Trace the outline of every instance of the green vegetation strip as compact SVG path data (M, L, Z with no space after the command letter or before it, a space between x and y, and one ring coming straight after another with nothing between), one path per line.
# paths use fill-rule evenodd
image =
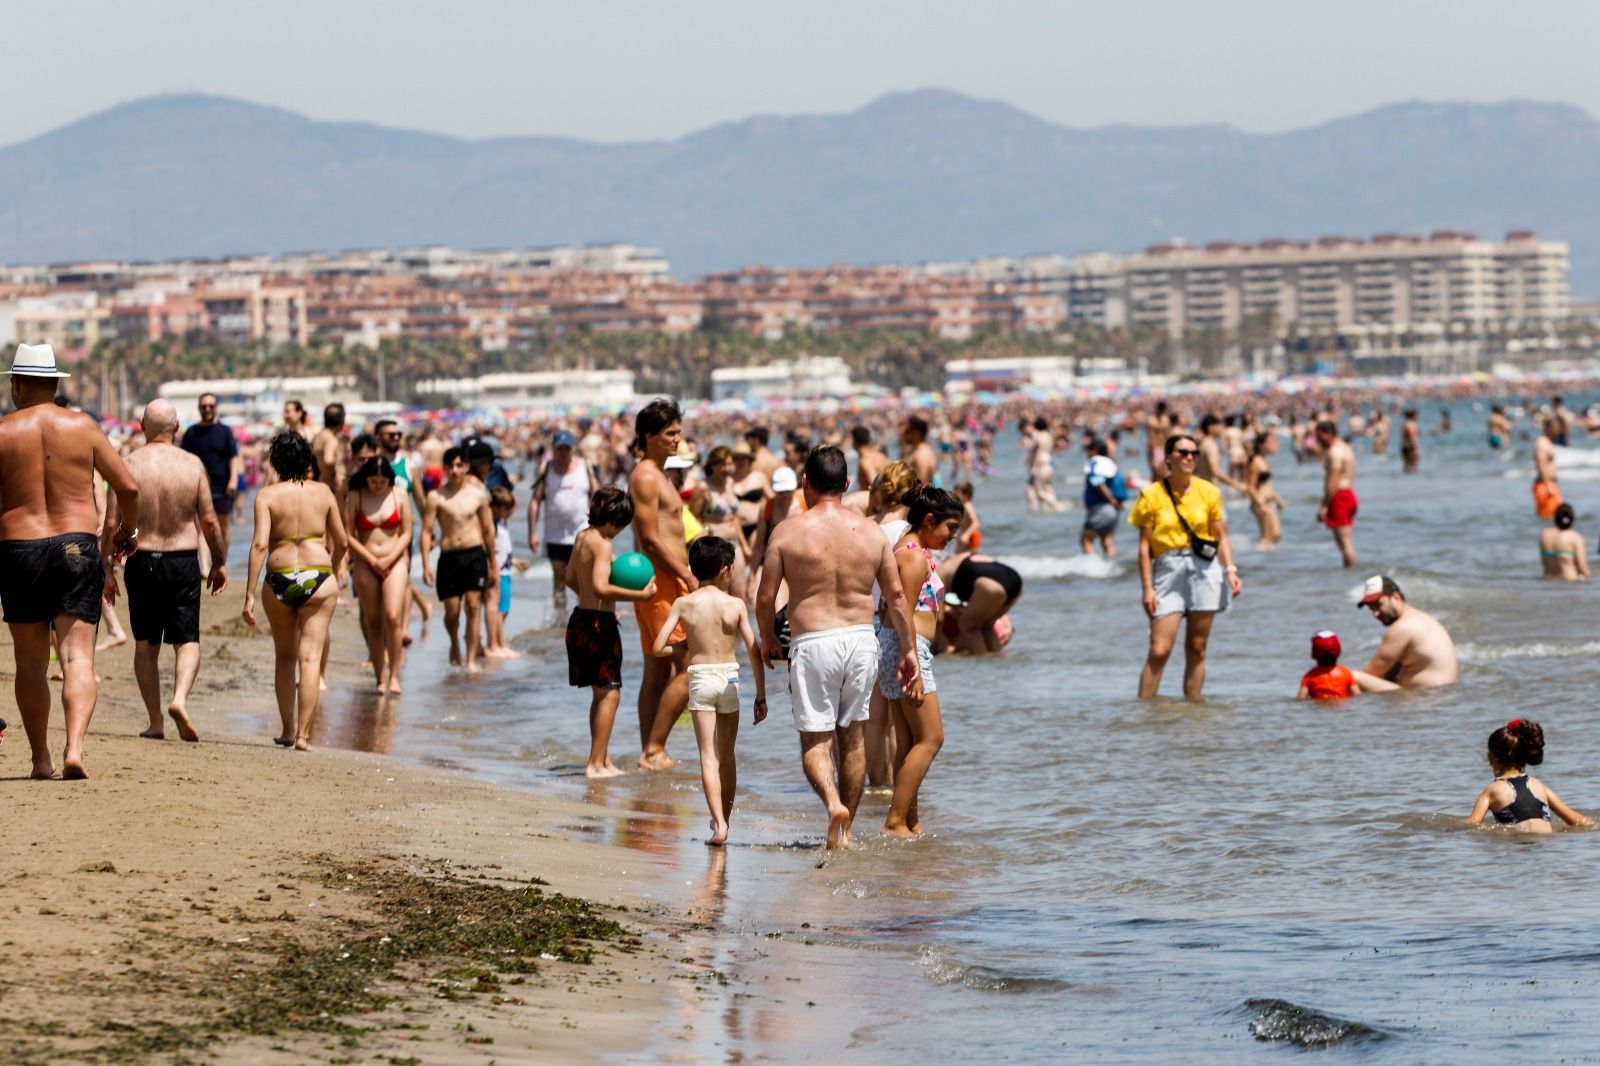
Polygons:
M376 862L354 863L319 858L325 888L362 893L372 906L372 918L339 934L333 929L311 942L280 934L245 946L208 937L182 942L180 948L201 962L201 972L177 980L169 972L137 970L97 979L96 994L116 1003L123 995L190 995L219 1004L215 1011L191 1003L191 1019L178 1022L157 1018L94 1022L76 1032L58 1023L6 1025L23 1037L0 1049L12 1063L60 1060L125 1062L159 1054L194 1062L190 1055L234 1036L318 1033L340 1036L345 1047L355 1046L364 1029L344 1019L384 1009L394 1000L378 986L418 979L398 972L400 965L429 966L436 996L454 1000L499 991L503 980L516 985L537 971L542 955L573 963L590 963L596 942L612 942L624 951L637 941L587 901L543 892L537 880L509 887L502 881L466 879L440 865L421 875Z

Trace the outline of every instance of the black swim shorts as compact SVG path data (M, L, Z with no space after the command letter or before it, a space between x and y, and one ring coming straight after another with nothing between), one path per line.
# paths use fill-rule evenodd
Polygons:
M613 612L581 608L574 609L567 624L565 640L569 666L569 686L576 687L622 688L621 674L623 650L617 616Z
M5 622L13 624L47 623L63 613L96 626L100 619L104 578L98 541L91 533L72 533L44 539L0 541L0 603L3 607Z
M230 516L236 497L232 494L225 493L219 496L212 495L213 509L220 521Z
M436 588L438 597L441 601L462 596L469 592L482 592L487 586L488 571L487 554L482 546L440 552L436 571Z
M136 641L156 645L164 643L174 645L198 642L202 579L197 550L163 552L137 551L124 565L131 633Z
M569 562L573 553L574 545L546 542L545 546L547 558L553 563L565 564Z

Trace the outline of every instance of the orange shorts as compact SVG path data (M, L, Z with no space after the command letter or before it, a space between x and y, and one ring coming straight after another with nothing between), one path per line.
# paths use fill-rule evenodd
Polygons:
M1533 494L1536 517L1543 519L1550 519L1563 501L1558 485L1554 482L1534 481L1533 486Z
M689 591L685 582L673 576L657 576L657 593L651 600L634 602L635 615L639 627L643 652L646 657L650 657L657 634L666 620L675 601ZM686 639L686 633L680 622L669 638L668 644L680 642Z

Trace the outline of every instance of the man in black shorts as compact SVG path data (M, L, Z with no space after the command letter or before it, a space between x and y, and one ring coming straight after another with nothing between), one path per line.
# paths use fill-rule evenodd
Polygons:
M137 548L140 497L138 485L94 419L54 404L58 379L70 376L57 370L54 352L48 345L22 345L13 354L10 389L15 411L0 421L0 604L12 638L15 667L14 694L31 747L33 779L51 778L55 770L47 743L52 694L47 676L53 636L59 641L67 738L61 772L68 779L86 779L82 748L98 695L93 656L104 581L99 537L104 529L107 549L119 555ZM96 478L104 479L119 503L120 523L105 528L97 512L94 489Z
M222 548L225 561L233 505L243 467L237 443L232 430L218 420L218 400L214 393L205 393L198 400L200 421L183 432L181 449L197 457L205 468L213 510L217 516L222 530Z
M450 663L464 665L470 674L478 670L480 617L483 597L490 573L498 573L494 553L494 529L489 493L478 480L469 477L467 459L460 448L452 448L445 452L446 484L427 495L421 538L424 583L436 586L438 596L444 607L446 626L451 642ZM466 612L466 652L463 658L458 629L463 606ZM431 558L436 524L440 532L437 580Z
M131 455L127 464L142 488L143 529L138 551L128 557L125 569L131 632L135 641L134 671L150 724L140 735L152 739L164 738L159 658L162 643L175 646L174 692L166 708L184 741L198 741L198 735L185 709L198 672L201 571L198 556L200 533L204 534L212 559L209 583L213 597L228 584L222 529L212 506L209 479L200 459L172 445L178 427L175 409L163 398L147 403L141 424L147 444ZM115 596L115 571L107 567L107 587Z

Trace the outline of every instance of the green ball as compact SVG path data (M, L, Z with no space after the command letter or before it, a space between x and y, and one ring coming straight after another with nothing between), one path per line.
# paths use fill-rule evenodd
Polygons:
M613 585L633 591L638 591L647 587L654 576L654 567L650 560L643 554L636 552L630 552L617 557L613 562L610 573L610 581Z

